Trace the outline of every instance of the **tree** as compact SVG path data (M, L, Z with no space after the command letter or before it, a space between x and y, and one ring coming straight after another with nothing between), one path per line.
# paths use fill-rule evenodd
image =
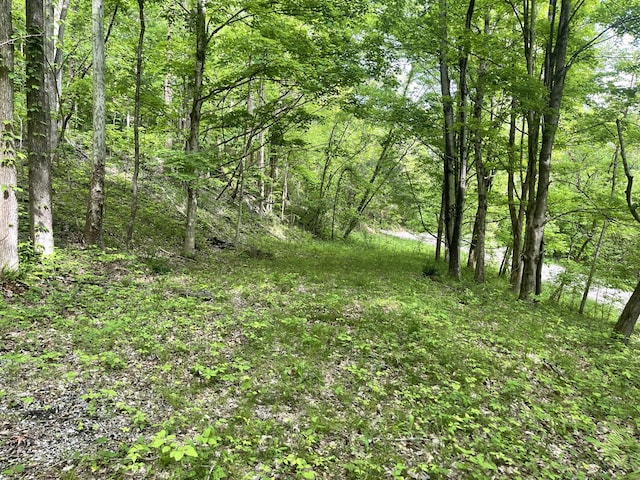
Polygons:
M46 45L45 45L47 62L45 72L45 79L51 114L50 130L49 135L52 158L55 158L59 141L59 133L61 125L60 108L60 101L62 92L63 72L63 50L66 19L70 0L45 0Z
M11 0L0 0L0 279L4 272L17 270L19 265L18 248L18 206L16 194L17 180L13 124L14 92L13 86L14 48L12 36Z
M138 0L139 24L140 22L136 59L135 82L134 115L134 170L132 180L132 199L130 216L127 228L126 239L127 243L131 242L133 235L138 204L138 181L140 169L140 137L141 109L141 93L143 58L143 52L144 38L146 27L144 12L144 0Z
M629 300L625 306L614 328L614 334L621 336L624 342L628 343L630 337L633 332L638 319L640 315L640 281ZM623 162L625 175L627 179L626 196L627 205L634 219L640 224L640 214L638 211L638 204L633 202L632 193L634 176L632 174L627 159L625 146L621 122L618 118L616 122L619 144L621 158Z
M92 41L93 63L93 149L92 172L85 226L85 244L103 246L103 219L105 194L104 190L106 153L105 89L105 61L103 24L104 12L103 0L92 0Z
M192 13L195 33L195 62L191 88L192 96L188 137L184 147L187 154L196 154L200 147L199 137L202 108L205 99L202 94L207 48L211 38L207 31L206 13L204 0L195 0L195 7ZM184 256L191 257L195 255L195 238L198 200L197 193L197 186L195 180L187 180L187 205L185 235L183 249ZM194 176L197 172L191 172Z
M26 0L26 93L27 115L27 134L25 142L29 167L29 209L30 233L35 249L46 256L53 253L54 244L53 227L50 148L49 140L50 124L50 113L45 78L46 59L45 54L45 38L44 5L42 0Z

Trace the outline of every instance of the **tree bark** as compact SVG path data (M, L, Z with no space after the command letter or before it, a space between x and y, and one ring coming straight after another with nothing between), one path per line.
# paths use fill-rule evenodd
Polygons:
M347 239L357 226L361 217L378 190L374 185L383 171L385 164L390 156L393 147L396 141L394 127L391 127L382 143L382 149L378 157L376 164L358 204L354 215L350 218L346 228L343 234L343 239Z
M14 89L13 85L14 47L12 36L11 0L0 0L0 280L4 273L17 271L19 266L18 245L18 204L16 194L17 183L16 162L16 156L13 127L14 123Z
M516 156L516 124L515 103L515 99L512 103L512 111L510 124L509 143L508 196L508 200L512 232L512 254L510 282L511 287L514 292L518 294L522 272L522 253L523 227L528 199L529 187L529 178L528 171L523 180L522 177L522 153L518 156ZM517 157L520 159L518 169L520 173L521 188L519 198L516 200L516 184L515 180L516 162Z
M437 231L436 244L435 257L435 261L440 261L442 254L442 248L444 233L444 222L445 204L445 200L444 196L445 192L443 188L443 190L440 207L437 224L438 224Z
M476 95L473 106L473 116L476 130L473 133L473 143L477 183L477 210L474 225L474 236L475 246L473 254L475 262L474 280L478 283L485 283L485 247L486 219L488 207L488 201L487 197L491 181L485 169L482 147L483 140L480 131L481 126L484 101L484 84L487 67L486 61L482 60L478 66ZM489 14L485 14L484 19L484 34L489 36Z
M285 158L284 171L282 177L282 190L280 212L281 219L284 223L286 214L286 207L288 199L288 188L289 166L289 160L288 155Z
M632 334L640 314L640 281L634 291L631 297L625 306L614 328L614 334L622 336L624 342L628 343L630 335ZM622 159L627 181L626 194L627 205L632 215L636 221L640 222L640 216L637 211L637 204L633 203L632 196L633 178L627 162L626 153L622 131L621 120L616 120L621 159Z
M103 235L103 230L105 170L106 156L105 71L104 28L103 24L104 14L103 0L92 0L92 41L93 63L93 147L92 172L85 227L85 244L92 245L104 246Z
M54 249L50 152L49 138L50 116L45 79L45 68L46 64L45 49L44 7L43 0L26 0L26 78L27 132L26 145L29 168L30 232L35 249L45 255L52 254Z
M621 336L624 342L628 343L630 337L633 332L639 316L640 316L640 281L636 287L631 297L625 306L614 328L614 334Z
M566 56L569 37L569 25L571 17L571 0L561 0L560 14L557 26L557 35L553 38L557 5L555 0L551 0L549 8L549 14L551 33L545 57L544 74L545 87L549 93L548 100L543 117L542 136L538 164L538 179L535 200L525 234L524 259L524 268L519 298L523 300L528 298L532 292L541 290L540 282L541 276L538 271L542 263L544 230L546 222L547 203L551 169L551 158L560 116L560 108L564 90L565 79L568 66L566 62Z
M202 90L206 56L206 50L208 43L206 27L206 16L204 0L197 0L194 14L195 20L196 47L195 52L195 63L192 94L192 105L189 117L190 121L189 135L185 147L185 154L193 154L199 151L199 140L202 105L203 105ZM197 191L196 178L187 182L187 210L183 254L187 257L195 257L195 241L197 221ZM196 176L198 172L190 171L192 175Z
M46 52L47 64L45 73L51 117L50 122L50 147L53 161L56 158L62 124L62 119L60 108L61 91L62 87L63 54L65 23L68 10L69 0L45 0L46 35Z
M459 245L453 242L456 207L456 167L458 160L456 150L456 145L454 121L454 101L451 94L451 81L449 71L448 49L447 6L445 0L440 0L440 12L442 33L439 57L439 63L440 83L443 109L444 163L443 196L444 226L447 250L449 255L449 274L455 278L460 276L460 258Z
M135 87L134 114L134 170L132 178L132 199L130 216L127 228L126 244L128 244L132 241L138 204L138 182L140 167L140 130L141 116L140 112L141 106L141 87L143 60L143 50L144 38L146 26L144 12L144 0L138 0L139 18L140 28L137 49L136 74Z

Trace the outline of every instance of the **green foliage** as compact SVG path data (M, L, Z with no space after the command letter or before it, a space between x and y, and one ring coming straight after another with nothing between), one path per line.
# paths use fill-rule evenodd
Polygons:
M0 357L4 373L0 402L17 415L39 408L41 399L27 386L35 383L41 388L61 382L85 407L69 420L79 435L95 435L69 464L76 478L123 473L176 478L407 478L456 476L479 479L494 476L550 478L586 478L629 475L636 470L640 455L635 436L640 381L635 341L625 348L610 339L608 325L591 316L579 317L562 305L514 303L501 282L480 286L464 280L453 284L424 280L420 259L433 252L420 243L373 235L359 235L343 243L263 241L261 247L275 253L268 263L223 250L207 253L207 261L184 265L168 257L170 272L153 276L144 261L113 251L65 251L57 260L54 274L30 279L30 292L6 302L0 314L0 337L15 353L0 344ZM18 459L7 465L4 472L10 479L32 463ZM53 348L41 349L33 341L45 332Z

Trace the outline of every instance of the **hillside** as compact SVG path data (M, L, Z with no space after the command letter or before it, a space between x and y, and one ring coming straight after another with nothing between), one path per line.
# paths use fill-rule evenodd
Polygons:
M610 340L610 321L578 316L556 304L516 302L501 282L482 285L423 276L422 268L432 253L428 245L370 234L346 243L265 239L255 248L231 249L201 248L195 260L109 250L61 248L55 258L3 287L0 329L0 455L4 479L175 478L354 479L407 478L632 478L640 473L640 361L635 340L628 348Z

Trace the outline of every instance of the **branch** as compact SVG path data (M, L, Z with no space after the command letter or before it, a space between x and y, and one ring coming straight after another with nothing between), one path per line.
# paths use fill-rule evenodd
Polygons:
M248 13L243 16L239 16L246 11L243 9L238 10L238 11L217 27L211 31L207 38L207 45L211 41L214 36L226 27L238 22L242 21L252 16L252 14ZM209 27L212 19L210 18L207 26L207 30Z
M625 175L627 179L626 196L627 204L632 215L637 222L640 223L640 215L638 212L638 205L634 205L632 198L633 176L631 173L627 160L624 141L622 133L621 120L616 118L616 124L620 149L620 153L623 163Z

